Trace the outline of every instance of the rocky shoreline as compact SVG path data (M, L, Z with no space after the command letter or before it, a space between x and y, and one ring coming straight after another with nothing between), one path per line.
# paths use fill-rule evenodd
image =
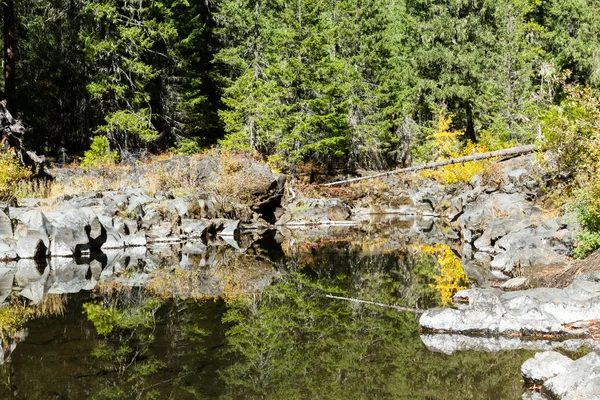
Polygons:
M0 207L0 271L2 288L17 280L23 296L34 302L50 290L65 293L84 289L112 270L126 268L135 253L147 255L162 247L175 244L188 249L184 254L208 254L207 249L216 245L242 252L251 247L253 241L245 233L277 229L277 235L297 241L346 235L353 230L363 235L374 219L384 227L380 236L385 248L396 248L404 239L419 238L424 242L446 242L461 259L464 270L475 287L455 294L456 308L433 309L425 312L420 319L423 340L431 350L448 353L469 349L492 351L510 348L533 348L546 350L585 345L597 351L598 325L600 318L600 275L594 267L575 279L575 272L563 278L565 288L534 288L537 284L528 277L538 272L573 267L572 257L577 224L571 215L554 216L544 210L540 201L545 185L543 177L538 175L533 155L526 155L499 162L492 174L477 176L467 185L446 187L431 180L420 180L417 185L402 177L390 176L368 188L325 190L321 187L302 188L287 181L285 176L271 172L267 165L243 157L231 161L209 156L193 163L185 158L166 160L161 166L135 168L127 171L127 184L112 190L91 190L61 196L50 203L43 199L26 199L18 205ZM173 169L185 170L194 190L175 196L168 184L149 193L150 178L157 168L167 173ZM58 183L81 178L82 171L54 170ZM385 231L386 221L398 216L406 219L405 228ZM572 390L558 391L546 390L552 398L567 399L580 391L574 385ZM123 285L147 284L148 276L127 277ZM259 273L252 285L265 285L273 276ZM600 392L600 382L596 386L585 384L584 393ZM209 288L223 287L217 281L206 290L206 295L219 293ZM93 172L91 179L106 179L106 174ZM77 286L59 288L62 274L66 285ZM45 263L49 269L38 268Z

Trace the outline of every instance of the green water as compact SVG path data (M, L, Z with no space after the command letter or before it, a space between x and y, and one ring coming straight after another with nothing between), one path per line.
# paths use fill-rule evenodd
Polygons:
M506 352L494 353L465 352L445 355L427 351L418 336L418 316L389 309L326 298L325 293L421 308L434 307L440 297L430 286L435 269L430 259L414 252L394 251L380 254L366 253L348 243L337 242L286 255L274 244L260 255L263 260L266 254L278 276L269 285L246 296L222 300L198 300L156 296L141 288L115 292L95 291L68 295L63 314L35 318L26 324L27 337L18 343L9 361L0 366L0 398L7 399L424 399L518 399L524 391L519 368L532 352ZM255 268L250 262L244 268Z

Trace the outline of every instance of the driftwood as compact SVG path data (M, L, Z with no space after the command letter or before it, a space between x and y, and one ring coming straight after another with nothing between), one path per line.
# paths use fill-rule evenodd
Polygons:
M0 136L1 150L7 152L12 151L14 155L18 158L21 164L31 169L35 178L51 179L51 176L46 172L44 167L45 159L43 156L38 156L35 152L27 151L23 145L23 138L25 130L21 122L13 117L7 108L6 101L0 101Z
M423 313L426 311L420 309L386 304L377 302L362 300L344 297L331 295L325 295L326 298L336 299L341 300L348 301L361 304L366 304L395 309L395 310L399 311L408 312L419 313Z
M422 165L403 168L371 175L333 182L321 185L328 187L352 183L359 181L381 177L390 175L417 171L427 169L431 169L443 166L491 158L512 156L525 154L533 152L535 146L531 145L527 145L490 152L475 154L467 156L445 160L430 163Z

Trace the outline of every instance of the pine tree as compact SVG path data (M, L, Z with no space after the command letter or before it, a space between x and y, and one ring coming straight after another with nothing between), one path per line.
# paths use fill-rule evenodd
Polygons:
M473 141L477 140L476 130L480 127L481 111L480 106L483 102L484 82L487 78L487 73L491 68L491 56L494 51L494 7L496 3L489 0L478 0L470 2L461 2L454 0L407 0L407 9L415 23L415 35L419 44L414 53L414 70L418 75L420 100L429 112L431 121L443 109L448 113L455 114L454 122L465 131L465 138Z
M94 0L86 3L86 14L89 19L89 28L81 34L86 51L88 64L95 66L92 80L86 87L99 114L104 116L105 124L98 127L95 132L105 134L110 140L112 145L123 153L128 153L136 150L166 133L163 125L160 133L156 125L162 123L163 111L161 100L162 93L161 72L163 66L171 61L166 49L177 35L172 19L171 9L166 2L141 0L123 3L115 0Z

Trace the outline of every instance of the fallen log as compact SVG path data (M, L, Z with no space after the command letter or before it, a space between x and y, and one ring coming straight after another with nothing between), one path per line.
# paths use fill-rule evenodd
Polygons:
M376 302L364 300L350 298L338 296L330 295L325 295L326 298L342 300L362 304L376 305L377 306L394 309L398 311L418 313L421 314L427 310L423 310L415 308L405 307Z
M329 183L321 185L328 187L352 183L359 181L397 174L435 168L455 164L498 157L503 157L526 154L533 152L535 146L531 145L525 145L527 146L522 146L499 150L490 152L482 153L434 162L416 166L408 167L361 177L353 178Z

